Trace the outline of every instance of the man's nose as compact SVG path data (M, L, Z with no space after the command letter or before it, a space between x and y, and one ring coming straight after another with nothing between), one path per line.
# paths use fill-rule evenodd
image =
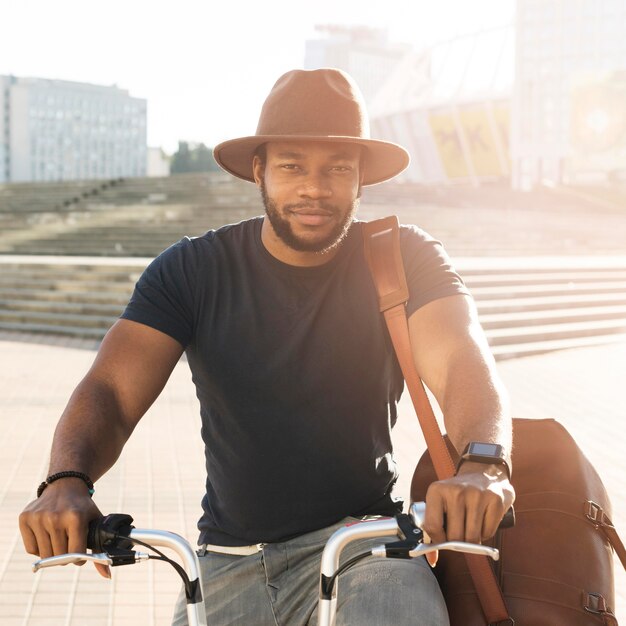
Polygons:
M298 191L300 196L313 199L322 198L326 198L332 196L332 190L328 180L323 174L311 174L301 181L301 184Z

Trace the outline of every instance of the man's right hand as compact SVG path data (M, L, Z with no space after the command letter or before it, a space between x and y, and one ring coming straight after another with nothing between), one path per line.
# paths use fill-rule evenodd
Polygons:
M143 324L121 319L114 324L104 338L92 367L73 393L55 431L50 457L50 473L69 469L82 470L96 481L114 464L137 423L159 395L183 352L183 346L170 336ZM20 516L20 528L26 551L44 558L69 552L85 552L89 521L102 515L90 497L85 483L80 478L62 478L47 486L40 497L29 504ZM95 565L103 576L110 578L108 567Z
M19 524L25 548L28 553L44 558L67 553L86 553L89 521L103 515L91 498L83 481L76 478L65 478L48 485L40 497L29 503L19 517ZM111 578L110 570L107 566L96 564L96 568L102 577Z

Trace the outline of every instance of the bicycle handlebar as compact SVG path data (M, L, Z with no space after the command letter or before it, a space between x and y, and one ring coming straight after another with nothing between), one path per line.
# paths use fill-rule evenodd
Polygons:
M177 553L181 560L188 577L190 590L187 600L187 613L189 626L207 626L205 609L200 580L200 569L196 554L186 539L175 533L150 529L136 529L131 526L132 519L130 516L114 515L95 520L91 523L88 542L91 548L100 544L102 551L90 554L73 553L41 559L33 564L33 571L36 572L43 568L86 561L114 566L133 563L149 559L150 555L138 552L133 552L129 549L136 543L168 548ZM108 519L114 518L113 530L102 523ZM116 519L121 517L126 524L126 529L121 528ZM125 532L118 534L118 529Z
M200 570L196 554L188 542L181 536L172 532L149 529L137 529L132 526L132 516L113 514L90 522L87 544L92 554L72 553L41 559L33 564L33 572L53 566L86 561L113 566L133 563L149 559L152 555L131 551L134 545L160 546L174 550L183 562L186 574L187 610L189 626L206 626L206 615L200 581ZM440 544L420 543L425 538L422 529L425 516L425 502L411 504L409 515L355 523L341 528L330 537L322 553L320 577L320 594L318 616L318 626L334 626L335 620L337 586L336 579L341 570L339 566L340 555L347 544L357 539L383 537L398 537L404 539L399 543L378 546L358 558L369 555L399 558L419 557L438 550L449 550L484 555L498 561L499 551L488 546L455 541L444 542ZM501 529L514 525L514 515L512 507L499 525ZM178 570L182 569L179 564L173 563Z
M326 544L322 556L319 591L318 618L318 626L334 626L337 602L337 574L342 571L339 567L340 556L344 548L353 541L367 538L403 536L405 540L403 543L377 546L369 552L359 556L365 556L370 553L374 556L385 557L408 558L415 556L421 556L440 550L447 550L487 556L495 560L499 560L499 550L488 546L455 541L444 542L440 544L418 543L423 537L422 527L425 516L425 502L411 504L409 512L410 525L399 522L400 515L396 518L386 518L358 523L342 527L333 534ZM508 518L500 526L509 527L515 519L511 508ZM415 540L415 545L410 544Z

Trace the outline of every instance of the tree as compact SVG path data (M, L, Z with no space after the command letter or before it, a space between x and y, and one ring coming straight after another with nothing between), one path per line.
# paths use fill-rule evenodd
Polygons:
M172 157L170 170L172 174L188 172L200 172L219 171L219 167L213 158L212 149L201 143L196 143L183 141L179 141L178 151Z

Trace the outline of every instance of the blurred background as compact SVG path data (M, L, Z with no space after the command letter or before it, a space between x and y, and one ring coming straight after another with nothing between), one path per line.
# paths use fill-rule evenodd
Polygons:
M360 217L368 218L393 212L406 222L416 223L444 242L473 289L497 358L624 338L626 305L623 254L626 235L626 0L496 0L431 2L394 0L381 5L320 1L303 11L286 2L210 4L188 0L177 3L91 3L28 0L3 4L3 35L0 39L0 245L4 268L0 296L0 329L58 333L100 339L120 312L145 262L179 238L260 213L256 188L220 172L210 149L222 140L254 133L261 105L277 77L291 68L339 67L353 75L361 87L370 111L372 136L401 143L411 152L411 166L394 181L365 190ZM87 268L85 257L119 258L117 263L98 261ZM73 257L82 257L83 273L76 272ZM51 255L44 266L35 266L40 255Z
M411 166L394 181L364 189L359 216L366 219L397 213L402 222L417 224L442 241L473 294L492 351L510 391L516 416L561 418L599 468L612 496L618 528L626 528L626 486L622 451L626 442L622 392L626 377L626 0L392 0L373 2L319 0L309 6L279 0L264 2L143 1L5 0L0 5L0 441L0 605L9 626L42 626L52 624L166 624L176 593L176 580L142 572L116 572L108 591L87 567L31 576L15 518L45 475L52 430L70 393L90 364L100 340L122 311L142 270L152 258L177 240L262 213L257 189L218 170L211 148L223 140L254 133L262 103L279 75L293 68L341 67L360 84L369 109L372 137L399 142L411 152ZM183 362L117 464L97 485L102 510L130 510L143 526L167 527L193 538L203 480L197 401ZM420 435L404 398L395 442L403 490L407 491ZM626 610L626 579L619 573L617 617Z

